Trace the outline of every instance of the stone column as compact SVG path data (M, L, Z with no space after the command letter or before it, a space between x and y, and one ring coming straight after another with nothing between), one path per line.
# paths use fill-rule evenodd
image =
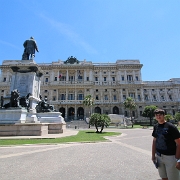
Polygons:
M75 109L74 120L77 120L77 105L75 105Z
M124 78L124 80L127 84L127 73L125 69Z
M75 73L75 80L76 82L78 78L76 77L78 77L78 73L77 72L78 70L76 70Z
M143 89L141 89L141 96L142 102L144 102L144 98Z
M112 93L110 89L109 93L110 97L109 98L109 102L112 102Z
M68 108L66 104L65 109L65 119L69 118L68 117Z
M100 69L99 74L99 81L101 85L103 80L102 75L102 71Z
M152 94L150 89L148 89L149 94L149 98L152 103Z
M129 97L128 93L128 89L126 89L126 98Z
M141 72L141 70L139 70L139 80L142 81Z
M68 89L66 89L66 103L68 100Z
M91 71L90 69L89 76L90 81L93 81L92 69Z
M58 96L59 90L57 88L56 93L56 100L58 103Z
M136 80L135 71L133 69L133 80L135 83Z
M120 89L120 102L123 102L123 96L122 89Z
M111 82L110 77L110 71L108 71L108 84L110 85Z
M87 80L87 74L85 73L87 73L85 68L84 73L84 82L88 81Z
M137 91L137 89L135 89L135 101L139 101Z
M165 98L167 102L168 100L167 87L166 89L165 87Z
M156 89L157 93L157 98L160 102L161 100L162 102L161 97L159 90Z
M69 76L68 71L67 69L66 76L66 82L70 81L69 80Z
M54 81L54 71L51 71L51 75L50 80L51 82Z
M117 75L117 81L121 82L121 71L118 71L116 77Z

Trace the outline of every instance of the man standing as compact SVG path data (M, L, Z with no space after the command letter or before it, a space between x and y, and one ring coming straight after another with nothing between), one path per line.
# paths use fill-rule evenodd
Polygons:
M32 59L35 57L35 49L38 53L39 52L38 49L36 42L33 37L30 37L30 39L25 41L23 45L25 49L24 50L23 57L22 55L22 60L29 60L29 55L31 60Z
M152 135L154 138L153 137L152 150L152 161L155 162L157 161L159 174L162 179L163 180L180 180L180 175L178 170L180 166L180 134L178 130L174 125L170 123L165 121L164 117L165 113L163 109L157 109L154 111L155 117L158 122L154 127Z

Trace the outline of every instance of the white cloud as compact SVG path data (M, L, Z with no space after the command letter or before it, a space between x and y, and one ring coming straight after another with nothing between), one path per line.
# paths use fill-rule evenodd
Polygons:
M9 46L19 50L23 49L21 48L20 48L15 45L5 41L0 40L0 42L1 44Z
M76 32L72 31L72 29L67 25L57 21L51 18L49 18L42 14L40 14L40 17L44 19L47 22L60 33L64 35L68 38L70 39L70 41L77 45L81 46L84 49L89 53L93 54L97 54L97 51L81 38Z

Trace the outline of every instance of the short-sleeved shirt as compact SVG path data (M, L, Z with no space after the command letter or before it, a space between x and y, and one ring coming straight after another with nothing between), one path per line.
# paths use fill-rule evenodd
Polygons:
M175 139L176 139L180 138L180 134L178 130L172 123L166 122L163 124L156 124L154 127L153 131L152 136L156 138L156 151L162 154L167 155L175 155L176 153L176 146Z

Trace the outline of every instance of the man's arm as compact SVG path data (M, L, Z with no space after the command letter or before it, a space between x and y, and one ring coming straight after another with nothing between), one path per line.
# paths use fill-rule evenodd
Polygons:
M180 159L180 138L176 139L175 138L176 146L176 156L175 154L176 159L179 159ZM177 165L176 163L176 167L179 171L180 169L180 160L178 160Z
M154 136L152 144L152 161L155 161L156 159L155 155L156 151L156 138Z

